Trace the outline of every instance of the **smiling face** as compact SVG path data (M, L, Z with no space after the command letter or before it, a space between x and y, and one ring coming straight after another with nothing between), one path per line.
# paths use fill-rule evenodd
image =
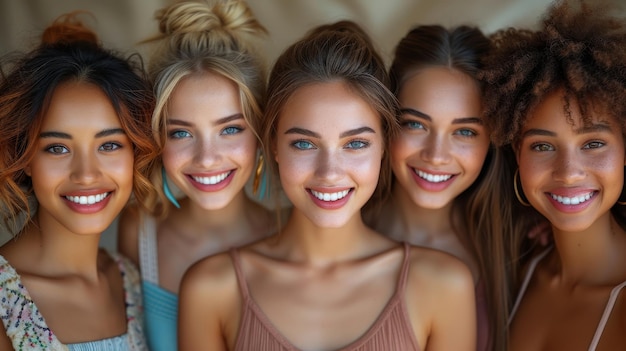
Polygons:
M325 228L336 228L344 225L357 215L376 189L381 166L384 146L380 117L376 111L342 82L329 82L308 85L300 88L292 94L279 115L275 145L275 156L283 189L296 210L300 211L315 225Z
M257 141L251 129L243 117L237 84L222 76L211 72L200 75L189 76L180 81L171 96L168 107L167 138L163 154L163 162L169 179L195 203L207 210L221 209L228 205L234 197L242 192L255 164Z
M481 117L481 94L477 83L470 77L458 71L444 67L431 67L420 70L403 84L398 96L402 110L400 121L403 130L391 143L392 168L401 191L407 193L416 205L423 208L438 209L447 206L460 194L473 184L479 175L489 148L489 137Z
M129 199L133 185L133 147L122 128L118 117L109 99L98 87L87 83L68 82L60 84L53 93L48 111L43 117L43 122L34 157L25 171L31 178L35 195L39 203L37 216L41 225L58 225L76 234L100 234L110 225Z
M612 118L593 114L592 125L586 127L581 121L578 106L575 101L571 101L571 116L574 123L568 122L564 109L563 91L559 90L549 95L540 103L522 128L522 135L517 152L520 176L523 190L531 205L549 220L555 228L565 231L582 231L591 226L598 218L609 215L609 211L619 198L624 180L624 167L626 163L624 154L624 141L620 125Z

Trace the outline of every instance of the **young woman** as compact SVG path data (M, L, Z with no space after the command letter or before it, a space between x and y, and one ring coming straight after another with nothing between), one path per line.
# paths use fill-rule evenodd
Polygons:
M499 189L491 185L502 176L503 155L490 146L489 134L482 117L482 86L477 78L484 57L491 48L490 42L478 28L463 26L449 29L436 25L414 27L397 45L390 71L392 88L401 105L399 120L401 130L398 136L391 140L390 150L394 179L390 198L381 207L381 212L367 213L367 221L372 227L397 241L444 251L462 260L471 269L476 287L478 330L478 350L503 350L505 344L508 295L504 254L501 197Z
M319 27L287 49L278 59L270 77L266 115L262 130L267 154L272 156L284 191L293 205L289 218L277 235L248 246L205 259L190 268L181 285L179 339L180 350L384 350L473 350L475 346L475 317L472 275L463 263L444 253L397 243L367 227L361 218L361 210L372 197L386 193L391 173L388 162L387 139L396 132L397 102L387 87L387 78L382 61L361 29L353 22L344 22Z
M265 77L260 58L250 42L266 32L243 1L222 1L213 3L185 1L163 8L157 15L161 34L152 40L159 46L151 57L149 70L157 100L152 122L153 133L163 151L161 163L152 177L155 186L162 190L160 202L154 204L156 211L142 214L136 207L130 207L120 218L119 250L139 264L142 276L148 341L152 350L175 350L178 296L180 282L186 269L201 258L260 239L274 231L274 216L264 207L247 196L244 187L254 172L259 193L263 190L262 175L263 160L256 132L262 113L261 103L265 92ZM185 196L176 200L168 185L175 185Z
M154 104L149 84L137 66L100 47L97 38L72 15L61 18L44 32L42 44L10 67L0 85L0 170L0 201L7 206L3 219L13 225L18 215L34 212L15 238L0 248L0 313L5 333L0 333L0 350L147 350L142 330L141 298L138 272L128 260L98 248L101 233L113 222L133 193L140 204L157 194L147 179L159 151L150 134L149 120ZM31 195L36 198L36 209L28 208Z
M488 121L494 126L495 138L500 144L511 144L519 166L506 188L511 189L522 203L545 217L552 227L554 245L530 261L513 310L510 326L510 350L622 350L626 342L623 317L626 313L622 289L626 284L626 221L623 190L624 186L626 117L626 25L624 20L584 4L580 8L562 1L551 8L538 31L510 30L495 34L498 49L488 62L485 77L488 87L486 96Z

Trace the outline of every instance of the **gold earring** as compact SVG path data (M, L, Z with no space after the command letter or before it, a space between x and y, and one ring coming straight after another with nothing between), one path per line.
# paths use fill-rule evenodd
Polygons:
M518 201L524 206L529 207L531 206L529 202L523 200L519 191L517 183L518 183L519 172L519 168L517 169L516 170L514 176L514 191Z
M258 160L257 169L256 167L255 176L253 182L253 192L255 195L258 194L260 184L261 184L263 168L264 168L264 158L262 154L260 154Z

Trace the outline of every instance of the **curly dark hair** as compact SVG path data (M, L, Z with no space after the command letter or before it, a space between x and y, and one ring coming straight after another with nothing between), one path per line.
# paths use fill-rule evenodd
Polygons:
M621 123L623 131L626 124L626 20L613 14L608 7L593 6L582 1L559 1L549 9L537 31L514 29L501 30L492 35L496 49L487 59L486 68L480 75L486 84L485 101L485 115L493 133L493 139L496 144L511 144L515 146L519 140L520 130L537 105L550 93L561 88L565 93L564 110L571 122L570 102L574 99L578 104L583 123L590 123L592 112L599 112L615 118Z

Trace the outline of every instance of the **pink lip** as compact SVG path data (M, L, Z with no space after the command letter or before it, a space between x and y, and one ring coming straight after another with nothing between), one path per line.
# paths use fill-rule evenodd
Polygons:
M341 189L307 189L307 192L315 205L319 207L326 210L335 210L340 208L344 206L348 202L350 198L353 193L352 188L345 188ZM350 189L347 195L342 198L335 201L324 201L319 199L313 195L312 190L314 190L317 192L328 193L332 193L339 192Z
M575 213L580 212L584 210L591 205L592 202L594 202L597 196L598 192L588 189L567 189L558 189L545 194L545 195L553 206L558 210L565 213ZM590 199L576 205L572 204L567 205L559 202L552 197L552 194L559 196L572 198L573 197L584 195L589 194L587 193L592 193Z
M448 186L449 187L454 181L457 176L449 173L442 173L420 170L426 173L436 175L452 175L450 179L438 183L430 182L420 176L415 172L419 169L409 167L410 172L416 184L421 188L427 191L433 192L437 192L445 190Z
M82 214L91 214L96 213L104 209L108 204L113 194L113 191L105 191L101 190L97 191L93 191L79 191L66 194L62 195L61 198L70 209L75 212ZM105 192L109 195L101 201L93 204L80 204L69 200L64 196L85 196L101 194Z
M220 182L216 184L203 184L196 181L192 176L199 177L208 177L218 175L226 172L215 172L208 174L193 174L193 176L188 174L187 177L191 184L196 188L201 191L206 192L216 192L221 190L227 187L232 181L237 170L231 170L229 174L225 179Z

